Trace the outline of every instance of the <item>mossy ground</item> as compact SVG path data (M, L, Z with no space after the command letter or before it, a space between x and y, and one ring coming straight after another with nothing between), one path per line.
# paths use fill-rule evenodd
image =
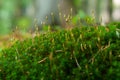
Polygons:
M78 27L71 29L67 30L55 31L53 32L49 31L45 33L38 34L33 38L27 39L20 41L19 40L15 42L12 46L6 49L2 50L0 60L0 79L5 80L3 79L10 80L40 80L38 79L49 80L78 80L85 79L90 80L94 80L98 79L103 80L109 79L110 80L119 80L120 78L120 31L119 27L115 25L110 25L105 27L101 26L91 27Z

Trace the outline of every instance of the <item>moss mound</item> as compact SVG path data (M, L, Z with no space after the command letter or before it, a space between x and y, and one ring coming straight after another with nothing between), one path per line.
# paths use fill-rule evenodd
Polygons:
M119 28L113 25L114 26L104 27L101 26L97 27L88 27L74 28L70 30L64 30L56 32L48 32L45 34L41 34L32 39L25 40L21 42L22 41L18 41L11 47L2 51L2 55L0 58L0 79L3 80L109 80L119 80L120 78L120 33Z

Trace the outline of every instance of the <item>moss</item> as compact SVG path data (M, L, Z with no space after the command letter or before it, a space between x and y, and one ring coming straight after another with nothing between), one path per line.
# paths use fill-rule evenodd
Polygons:
M36 38L27 39L23 41L17 41L14 45L9 48L5 49L2 51L2 55L0 58L0 79L5 80L37 80L41 79L46 80L92 80L100 79L98 80L105 80L107 79L112 80L116 80L120 79L120 50L120 39L116 34L116 27L112 26L106 27L99 26L95 27L90 27L74 28L70 30L63 30L55 32L49 32L45 34L39 34L41 35L34 37Z

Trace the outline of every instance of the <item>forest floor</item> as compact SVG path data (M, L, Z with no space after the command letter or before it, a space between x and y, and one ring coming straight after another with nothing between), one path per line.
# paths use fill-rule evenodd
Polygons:
M0 50L6 48L10 47L10 46L16 42L18 40L22 41L23 40L27 38L29 38L33 36L29 33L22 34L17 32L14 32L14 33L6 35L0 35Z

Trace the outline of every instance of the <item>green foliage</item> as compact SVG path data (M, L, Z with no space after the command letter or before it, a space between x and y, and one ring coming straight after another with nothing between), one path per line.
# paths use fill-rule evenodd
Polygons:
M15 2L14 1L16 0L9 1L11 0L1 0L0 3L0 34L4 34L9 32L12 20L11 20L13 13L14 15L15 7Z
M74 28L70 30L62 30L57 32L53 32L49 31L47 33L39 34L41 35L34 37L36 38L29 39L22 41L17 41L14 45L9 48L2 51L0 59L0 79L3 80L109 80L119 80L120 78L120 38L117 36L116 31L117 27L116 26L112 26L106 27L99 26L95 27L88 27Z
M111 22L110 24L109 22L109 26L116 26L119 30L120 28L120 22Z
M19 26L20 24L19 23L21 23L21 25L25 25L25 27L28 26L26 27L30 26L26 24L31 20L29 18L29 21L27 17L24 17L24 19L19 18L21 17L21 13L24 13L20 11L22 10L20 9L25 9L25 7L32 1L30 0L21 0L23 1L15 0L0 0L0 36L2 34L6 34L10 32L12 28L12 27L16 27L16 25ZM18 22L18 24L16 23L15 22L15 21ZM23 23L25 24L22 24Z
M28 26L30 26L30 22L31 22L29 18L25 17L21 17L14 22L20 29L21 30L28 30Z

